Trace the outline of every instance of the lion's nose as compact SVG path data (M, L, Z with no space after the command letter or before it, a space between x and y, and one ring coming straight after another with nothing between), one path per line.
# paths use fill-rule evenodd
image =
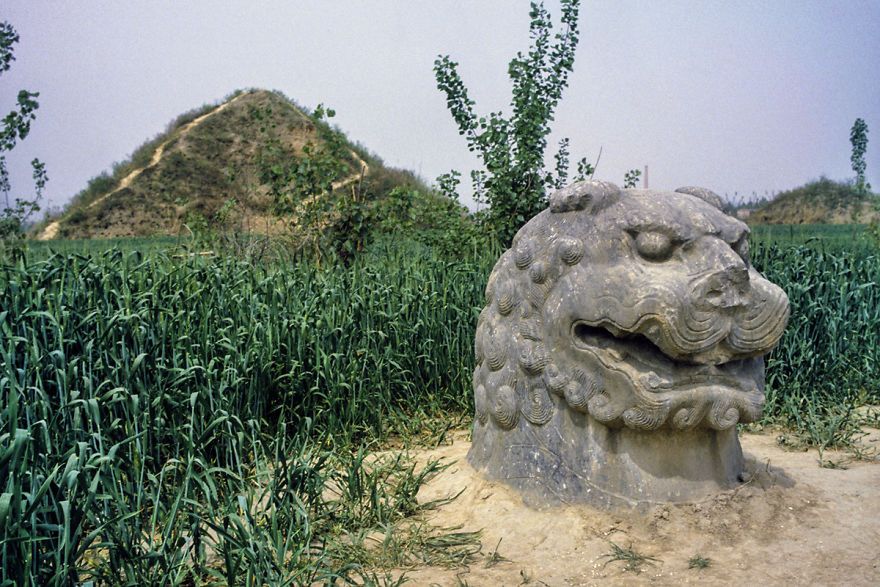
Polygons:
M697 304L717 308L734 308L744 305L748 300L750 285L749 271L743 260L731 250L720 252L713 265L716 269L701 279L693 290L694 300Z
M735 287L743 286L743 285L747 286L749 281L749 271L740 261L738 264L725 267L722 271L725 280Z
M733 268L718 272L709 278L703 291L704 299L708 305L718 308L732 308L744 305L747 299L749 288L749 282L748 271L743 268Z

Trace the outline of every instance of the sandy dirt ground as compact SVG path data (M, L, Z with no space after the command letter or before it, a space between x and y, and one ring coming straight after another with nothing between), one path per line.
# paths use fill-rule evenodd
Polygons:
M452 444L418 454L419 459L439 458L454 464L424 487L418 497L428 501L464 491L459 497L431 514L430 521L438 526L462 526L464 530L482 530L482 551L476 562L459 569L423 568L405 573L412 585L470 585L474 586L529 585L667 585L690 584L719 585L880 585L880 458L880 431L872 430L860 443L869 456L849 462L849 454L824 452L824 459L843 463L845 470L819 467L817 451L791 451L780 447L775 434L746 434L741 437L751 479L741 486L702 503L657 506L645 513L630 511L607 512L583 506L563 507L539 511L524 506L517 494L501 483L485 481L465 462L469 443L464 433L456 435ZM610 560L611 543L657 559L643 565L639 573L625 570L623 562ZM697 554L711 562L706 569L689 569L689 560Z

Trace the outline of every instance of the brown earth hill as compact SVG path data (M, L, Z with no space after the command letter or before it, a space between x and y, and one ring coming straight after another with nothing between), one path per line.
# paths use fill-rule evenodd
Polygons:
M413 187L428 191L412 173L384 167L380 161L361 147L352 143L317 117L309 114L279 93L262 90L251 90L237 93L222 103L203 107L183 115L170 125L167 131L140 147L127 162L115 166L112 174L103 174L95 178L75 197L62 214L35 229L34 236L42 241L57 238L107 238L180 234L195 219L212 219L230 201L235 201L237 215L249 229L257 232L276 231L281 227L272 212L273 203L267 171L273 162L304 160L304 148L313 152L325 145L329 133L336 133L341 145L336 151L339 163L331 191L351 190L351 185L368 178L379 197L396 187Z
M838 182L825 178L821 179L782 193L763 206L749 213L747 220L750 224L844 224L867 223L880 220L880 198L873 194L860 194L850 183Z

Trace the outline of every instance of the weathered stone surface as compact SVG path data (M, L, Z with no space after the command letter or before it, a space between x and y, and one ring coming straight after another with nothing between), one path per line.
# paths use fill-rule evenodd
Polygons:
M488 477L503 480L520 489L528 503L539 506L573 501L605 505L696 500L735 484L744 464L735 424L758 419L764 402L764 355L778 342L788 321L789 307L785 293L749 266L747 225L721 212L719 197L706 189L689 187L673 192L622 190L608 182L581 182L555 192L548 208L526 224L497 263L489 279L476 333L474 387L476 412L469 461Z

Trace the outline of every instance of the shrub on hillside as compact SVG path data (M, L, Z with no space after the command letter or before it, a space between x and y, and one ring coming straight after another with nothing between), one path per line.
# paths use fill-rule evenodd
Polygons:
M861 192L856 185L849 181L840 182L824 177L797 188L780 193L774 201L781 202L788 200L802 200L809 203L817 203L822 204L833 210L841 208L853 203L866 201L874 195L869 192Z

